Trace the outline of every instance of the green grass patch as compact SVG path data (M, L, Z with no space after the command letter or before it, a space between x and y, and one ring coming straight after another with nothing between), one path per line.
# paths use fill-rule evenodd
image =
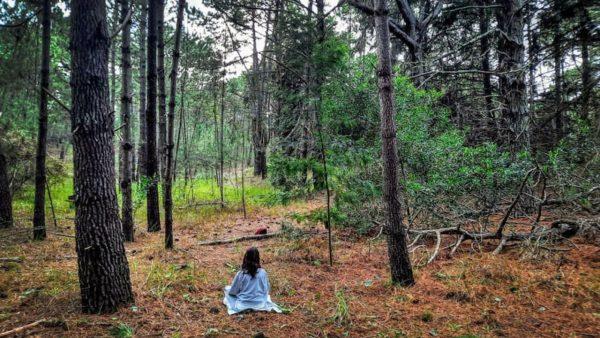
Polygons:
M181 220L195 220L199 217L212 215L223 211L220 205L220 190L214 178L197 178L186 181L181 179L176 181L173 188L174 208L175 216ZM75 214L75 207L73 202L69 197L74 195L73 179L71 174L61 177L54 177L49 183L54 211L60 223L66 218L73 218ZM272 205L277 195L277 190L266 181L260 181L248 180L245 186L245 197L247 209L268 205ZM33 209L35 189L31 182L15 195L13 202L14 211L16 215L23 215L23 220L33 214ZM133 203L137 222L142 223L145 219L145 204L147 184L147 180L141 179L139 183L135 181L132 187L133 193ZM240 208L242 204L242 194L240 185L227 181L223 189L225 203L228 209L233 210ZM52 217L50 199L46 194L46 207L47 225L52 224ZM116 191L120 203L121 197L120 190ZM162 192L160 192L160 205L162 209Z

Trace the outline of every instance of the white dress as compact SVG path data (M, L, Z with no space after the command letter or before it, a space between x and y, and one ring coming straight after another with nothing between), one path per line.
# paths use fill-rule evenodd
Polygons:
M229 316L246 310L263 311L274 311L278 313L282 312L278 305L272 302L269 294L270 286L267 273L261 267L253 278L249 273L243 271L239 271L234 278L231 286L226 286L224 290L224 297L223 302L227 307Z

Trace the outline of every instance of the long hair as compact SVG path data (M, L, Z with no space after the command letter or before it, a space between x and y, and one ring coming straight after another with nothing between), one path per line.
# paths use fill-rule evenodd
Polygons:
M249 247L246 252L243 259L242 270L246 273L250 274L254 278L258 269L261 268L260 261L260 257L258 249L255 247Z

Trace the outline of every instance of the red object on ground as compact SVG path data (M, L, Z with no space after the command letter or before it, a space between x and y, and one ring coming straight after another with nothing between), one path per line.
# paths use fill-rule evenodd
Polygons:
M265 227L261 227L259 228L255 231L255 235L258 235L267 234L267 228Z

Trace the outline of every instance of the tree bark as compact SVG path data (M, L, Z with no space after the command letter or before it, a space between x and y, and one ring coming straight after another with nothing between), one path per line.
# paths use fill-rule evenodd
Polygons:
M554 5L553 32L552 46L554 61L554 104L555 113L554 124L555 130L557 134L557 141L561 137L563 130L563 118L562 114L563 96L562 86L563 82L562 69L563 60L562 41L561 29L560 28L561 18L560 3L555 0Z
M173 169L174 130L175 116L177 75L180 56L180 48L185 6L186 0L178 0L175 36L175 40L173 52L173 61L170 76L170 92L167 135L167 157L164 181L164 195L165 221L165 247L168 249L173 248L173 210L172 191Z
M71 5L71 75L72 105L71 118L74 152L74 180L76 215L75 221L79 279L81 293L82 311L86 313L105 313L114 312L120 307L133 302L133 296L129 274L129 269L124 247L115 186L114 149L114 116L111 112L109 94L108 63L110 40L107 27L105 2L101 0L72 0Z
M12 199L9 182L8 174L7 161L6 157L0 148L0 229L8 228L13 226Z
M158 63L157 67L158 83L158 103L159 107L158 111L159 117L159 139L158 150L159 160L158 164L160 172L160 177L163 178L165 174L166 150L166 130L167 126L166 97L165 68L165 63L164 58L165 54L164 31L164 22L165 0L157 0L157 27L158 41L157 50Z
M45 203L46 169L47 135L48 113L48 97L47 90L49 90L50 78L49 79L50 65L51 4L49 0L44 0L42 6L42 50L40 88L40 100L36 157L34 210L33 227L33 238L36 240L42 240L46 238L45 221Z
M157 124L156 122L157 110L157 38L158 12L160 9L159 1L150 1L148 8L148 28L147 51L147 93L148 97L146 117L147 143L147 151L146 158L147 162L146 167L148 179L147 204L147 212L148 232L155 232L160 230L160 220L158 182L159 178L157 152Z
M581 97L581 115L584 120L591 120L589 113L589 103L592 90L591 64L590 61L589 44L591 39L590 28L590 18L586 8L582 5L580 12L580 33L581 55L582 61L581 68L582 88L583 86ZM598 131L600 133L600 125L597 125Z
M225 70L222 75L221 92L221 97L220 104L221 102L220 115L220 131L219 154L219 158L220 164L219 168L220 174L220 194L221 208L224 208L224 128L225 98L226 83L225 76Z
M390 262L391 273L393 282L406 286L414 284L411 263L405 240L406 236L402 223L401 205L399 201L398 176L398 155L396 141L396 127L394 118L395 114L394 106L391 59L387 0L376 0L375 15L378 62L378 88L379 92L382 146L384 203L386 204L388 253Z
M483 77L483 91L485 103L486 115L493 121L494 118L492 102L492 87L490 69L490 48L489 35L485 34L489 29L489 15L487 9L482 6L487 6L487 0L481 0L480 3L481 8L479 10L479 30L480 34L484 34L480 40L480 51L482 72L484 72Z
M116 39L111 39L110 52L110 82L110 100L111 110L114 115L116 111L116 62L116 52L117 48L116 43ZM115 30L119 25L119 17L118 0L113 0L112 21L112 30Z
M528 69L529 75L529 94L528 92L529 100L529 110L534 111L535 98L537 94L537 89L535 75L537 66L539 62L539 46L538 37L539 33L535 30L534 23L534 18L536 14L534 4L529 3L528 9L527 29L528 41L528 51L529 65Z
M500 32L498 40L499 72L499 83L501 103L502 135L501 143L507 146L513 156L519 151L529 149L529 112L527 104L527 88L525 80L525 76L523 20L524 6L523 0L497 0L497 14L498 28Z
M267 141L267 136L264 128L262 102L263 102L262 93L260 89L261 84L259 78L260 67L259 63L257 43L255 23L255 15L253 11L252 22L253 59L251 78L252 90L251 88L252 102L252 139L254 147L254 175L265 179L267 175L266 149Z
M121 88L121 118L123 137L121 145L121 169L122 173L121 178L122 210L122 226L125 241L134 241L134 236L133 204L132 199L132 151L133 149L131 132L132 84L131 59L130 42L131 36L131 19L126 17L129 10L129 0L121 0L121 24L123 24L122 32L121 51Z
M184 135L184 141L186 134L184 120L185 122L185 89L188 76L188 68L189 58L185 58L186 62L183 66L183 75L181 83L180 98L179 124L177 132L177 138L175 147L173 155L173 159L172 180L176 182L178 162L179 164L178 156L180 147L181 135L183 129ZM184 145L183 149L184 155L184 159L186 150ZM186 174L183 179L187 180ZM186 168L184 165L184 172ZM185 39L184 44L185 46Z
M141 14L139 28L139 44L140 48L139 57L139 129L138 156L138 177L143 177L147 176L146 166L147 162L146 156L147 152L147 142L146 119L146 75L146 37L147 15L147 0L140 0Z

